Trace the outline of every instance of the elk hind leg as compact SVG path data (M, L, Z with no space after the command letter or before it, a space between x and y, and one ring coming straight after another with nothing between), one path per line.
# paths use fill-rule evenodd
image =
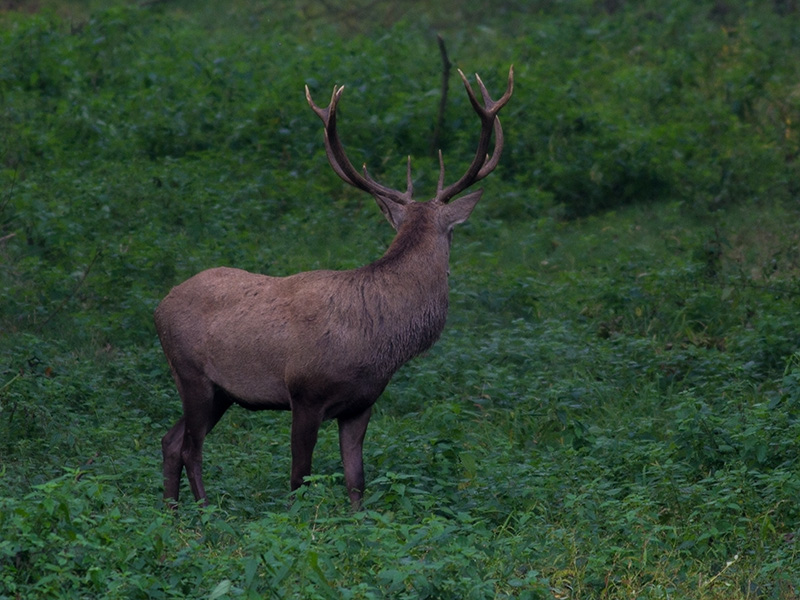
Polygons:
M180 459L185 467L191 489L196 501L206 501L206 494L202 479L202 451L205 437L213 428L231 404L229 396L220 390L216 390L213 384L204 377L189 379L181 379L179 388L184 410L182 440L180 446Z
M180 479L184 464L181 455L185 426L185 420L182 416L173 427L166 433L162 439L163 472L164 484L164 499L173 503L177 502L179 493Z

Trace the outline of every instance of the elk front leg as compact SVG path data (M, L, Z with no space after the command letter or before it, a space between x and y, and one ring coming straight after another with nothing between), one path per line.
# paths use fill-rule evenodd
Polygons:
M343 465L346 486L353 510L360 510L365 484L362 449L366 431L371 414L371 407L358 414L347 417L338 418L340 449Z
M292 410L291 439L291 447L292 459L290 485L293 492L303 485L305 477L311 475L312 459L313 451L317 440L319 428L322 420L321 415L314 411L302 406L294 406Z

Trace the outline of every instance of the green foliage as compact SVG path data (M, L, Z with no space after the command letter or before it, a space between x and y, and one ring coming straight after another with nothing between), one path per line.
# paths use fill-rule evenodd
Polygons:
M0 13L0 584L0 598L795 598L800 587L798 558L800 411L800 317L798 313L798 15L788 3L669 2L369 3L371 19L320 2L147 3L121 6L51 2L43 14ZM152 326L152 310L171 286L202 269L221 264L279 275L312 268L354 268L378 257L392 234L369 199L342 184L327 166L318 121L304 104L304 83L322 103L334 82L348 85L341 107L341 130L352 159L392 186L404 181L405 155L412 154L416 189L434 190L439 165L430 151L439 96L440 63L431 29L442 31L455 66L480 73L492 92L502 89L508 64L515 64L515 95L503 115L506 151L474 216L454 235L449 326L438 346L400 371L376 406L365 447L368 486L364 511L351 515L342 485L335 426L322 429L309 485L288 496L289 415L231 410L206 444L205 469L212 506L201 511L185 497L175 513L161 506L159 439L181 411ZM476 119L454 76L440 140L452 178L474 153Z

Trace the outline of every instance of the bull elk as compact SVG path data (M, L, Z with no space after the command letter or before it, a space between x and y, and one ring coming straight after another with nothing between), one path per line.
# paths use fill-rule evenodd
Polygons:
M436 196L425 202L412 200L411 158L408 159L406 191L387 188L368 175L366 165L360 173L347 157L336 127L336 110L344 88L334 86L330 104L324 109L314 104L307 86L305 92L308 103L324 124L324 141L328 160L335 173L347 183L372 195L397 234L384 255L373 263L350 271L315 270L284 277L274 277L223 267L205 270L173 288L154 311L156 328L182 402L183 415L162 439L164 497L171 505L178 501L181 472L185 468L195 500L207 500L201 473L203 440L233 403L251 410L291 410L291 490L297 489L311 472L312 455L322 420L337 418L345 483L353 507L359 508L364 488L362 445L373 405L399 367L432 346L444 328L448 306L448 267L453 228L467 219L480 198L482 190L455 197L494 170L503 150L503 132L497 115L513 92L513 66L509 71L507 88L501 99L493 101L481 79L477 77L483 102L479 101L465 75L459 70L471 104L482 122L475 157L461 178L445 188L442 153ZM495 148L488 155L493 134Z

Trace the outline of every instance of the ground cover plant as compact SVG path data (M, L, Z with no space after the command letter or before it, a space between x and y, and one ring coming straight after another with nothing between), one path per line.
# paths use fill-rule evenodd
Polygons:
M0 13L0 598L796 598L800 592L798 547L800 480L800 255L798 248L799 13L792 3L679 2L541 2L462 7L459 3L369 3L370 22L324 3L234 2L226 6L178 2L132 4L43 2L34 11ZM401 370L377 404L364 447L368 481L363 512L351 513L340 473L335 427L322 427L310 484L289 497L289 415L231 410L207 440L204 469L212 506L202 511L187 500L173 513L161 504L160 438L181 412L152 324L152 310L172 285L205 268L222 264L278 275L316 268L352 268L378 258L392 235L372 200L343 185L327 167L318 120L304 103L303 84L321 99L334 83L347 85L345 145L384 182L403 182L406 153L414 157L417 190L434 189L439 168L431 147L442 146L455 173L474 148L474 116L464 95L450 93L442 128L434 141L442 69L435 33L441 32L455 66L480 73L490 89L502 89L509 64L515 64L516 91L504 117L506 152L473 216L454 236L449 324L435 348Z

